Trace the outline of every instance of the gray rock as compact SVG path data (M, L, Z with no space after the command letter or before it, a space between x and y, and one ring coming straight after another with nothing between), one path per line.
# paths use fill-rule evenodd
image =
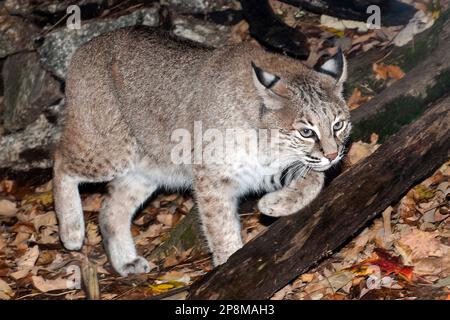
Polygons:
M217 10L221 10L225 7L229 5L236 7L235 1L231 0L161 0L161 4L165 4L174 9L180 13L204 13L213 11Z
M0 14L0 58L3 58L7 56L21 51L33 49L33 38L37 33L38 31L36 27L30 24L25 22L22 18L16 16L12 16L4 14Z
M15 15L24 15L29 14L32 10L34 6L33 1L31 0L6 0L4 3L4 7L10 14Z
M25 0L7 0L4 2L4 6L12 15L30 15L33 11L42 12L50 14L61 13L66 11L68 6L74 4L74 0L52 1L47 1ZM108 0L78 0L75 4L81 7L87 5L95 4L100 5Z
M63 96L60 90L60 83L52 77L50 73L43 69L39 62L39 56L34 52L29 53L21 53L8 57L5 62L3 68L4 94L4 128L8 131L15 131L24 128L36 120L40 114L44 112L46 107L58 102Z
M185 16L181 16L173 18L173 26L172 33L176 36L183 39L187 39L196 42L201 43L207 46L214 47L218 47L225 44L229 37L231 29L227 26L213 24L205 21Z
M144 8L127 15L114 19L98 19L82 24L81 29L77 30L71 30L65 27L54 31L47 35L42 46L39 51L42 63L47 67L57 76L63 79L65 78L66 72L71 56L78 47L92 39L102 34L119 28L138 25L155 26L159 25L159 9L155 7L153 8Z
M43 169L50 168L52 164L51 158L51 154L53 147L60 137L60 129L54 125L48 122L44 115L41 115L36 121L27 127L23 131L0 137L0 150L3 150L0 154L0 171L4 170L13 171L28 171L32 169Z

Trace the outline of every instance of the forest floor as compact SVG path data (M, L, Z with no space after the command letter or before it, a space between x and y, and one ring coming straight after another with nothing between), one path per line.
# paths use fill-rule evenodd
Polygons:
M191 250L175 253L158 261L151 261L153 269L149 274L121 277L115 273L107 260L98 227L98 213L106 194L105 185L83 186L81 192L86 228L85 244L80 252L67 251L60 243L56 216L54 211L51 181L41 184L23 183L18 180L0 180L0 299L70 299L100 298L105 300L128 299L186 299L190 284L213 268L209 254ZM399 202L387 208L383 214L345 246L307 273L300 276L275 294L272 299L304 300L395 299L450 299L450 160L430 177L407 192ZM343 25L342 21L330 19L320 21L319 15L298 16L298 9L273 1L278 5L275 9L287 24L300 29L308 36L312 51L308 64L313 65L324 55L333 54L339 46L344 48L347 55L356 56L374 48L385 51L402 29L398 27L383 28L375 31L364 29L365 24ZM170 232L195 205L191 194L172 194L162 193L147 202L136 215L131 229L139 254L146 257L169 237ZM247 242L268 227L267 221L258 211L255 205L246 205L241 215L243 239ZM373 63L372 78L384 88L403 77L405 73L396 65L385 65L379 61ZM370 143L353 142L344 169L349 167L375 151L378 145L375 131ZM376 94L371 88L363 85L347 93L349 109L357 108ZM230 42L255 41L248 35L248 24L244 20L233 27ZM417 7L427 13L427 1L417 1ZM433 20L438 17L439 11L428 12ZM337 37L339 41L329 47L328 42Z
M97 223L97 217L106 192L104 186L95 186L81 192L86 224L86 240L81 252L71 252L64 249L59 241L57 221L53 207L51 182L38 186L21 185L11 180L2 180L0 184L0 299L86 299L86 294L103 299L184 299L191 283L212 269L211 258L206 254L193 254L192 250L177 252L159 261L152 261L153 271L148 274L125 277L117 276L107 261ZM396 204L386 209L384 213L353 240L314 269L300 277L274 295L272 299L339 299L450 299L450 160L430 177L413 188ZM137 215L132 226L132 231L139 254L146 256L167 239L170 231L188 213L195 203L189 194L160 194L148 203ZM242 214L243 236L246 242L267 228L256 208L251 206ZM366 156L374 147L359 142L351 153Z

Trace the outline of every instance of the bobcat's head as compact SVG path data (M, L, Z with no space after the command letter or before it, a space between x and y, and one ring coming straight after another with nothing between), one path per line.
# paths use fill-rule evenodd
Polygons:
M317 71L303 68L299 75L298 68L277 74L266 71L252 63L254 84L261 99L260 114L261 125L267 128L277 129L280 135L279 146L280 162L288 164L294 162L299 162L316 171L324 171L340 161L344 155L346 142L349 136L351 127L349 110L342 96L343 84L346 78L346 62L341 50L335 56L323 64Z

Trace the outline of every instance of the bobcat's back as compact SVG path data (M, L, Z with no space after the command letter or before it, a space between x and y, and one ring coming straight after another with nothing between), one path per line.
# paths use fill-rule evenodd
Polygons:
M66 94L67 98L67 116L66 127L82 125L86 134L97 135L102 132L108 135L105 139L115 144L119 141L135 139L141 150L153 150L155 154L161 154L160 147L170 142L170 128L185 127L192 124L191 113L183 102L189 98L195 88L195 79L201 71L212 50L189 42L175 41L165 32L149 28L126 28L103 35L80 47L74 55L68 70Z

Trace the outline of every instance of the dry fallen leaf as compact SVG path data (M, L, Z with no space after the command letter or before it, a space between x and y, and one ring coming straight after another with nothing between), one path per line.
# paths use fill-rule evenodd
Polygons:
M18 232L12 244L18 247L25 242L28 241L31 235L30 233L24 232ZM27 245L25 244L26 245L25 250L27 247Z
M349 262L354 263L357 259L359 253L363 251L364 248L369 241L375 237L375 233L379 230L375 230L375 232L373 227L367 228L354 239L349 245L345 246L342 250L337 253L337 256L343 259L347 263Z
M433 275L442 273L443 269L443 264L441 259L437 257L427 257L416 261L414 264L414 272L418 275Z
M44 228L41 229L38 236L38 243L41 244L55 244L59 242L58 230L58 226L56 225L52 225L54 226L48 226Z
M379 79L386 80L389 78L395 79L397 80L403 78L405 74L401 69L400 67L392 65L387 65L380 63L381 64L374 63L372 68L376 75L376 79Z
M22 205L30 204L35 205L41 205L45 207L47 207L53 204L53 195L52 191L48 191L46 192L31 194L27 195L23 198Z
M159 281L164 282L168 282L172 281L181 282L188 284L189 283L191 279L190 279L189 275L186 274L175 270L176 271L171 271L158 278Z
M433 189L425 187L424 185L420 184L413 188L413 197L416 202L428 201L434 197L435 192Z
M430 257L442 257L447 251L446 249L437 238L438 234L434 232L427 232L420 230L416 228L411 228L411 230L408 234L404 234L397 242L397 245L403 248L405 252L411 255L407 258L412 261L416 261L423 258Z
M388 78L388 71L385 65L381 64L374 63L372 67L376 75L376 79L380 79L385 80Z
M305 282L309 282L313 281L314 277L314 274L309 273L305 273L300 276L301 281Z
M19 279L23 278L28 275L28 274L33 268L34 267L39 256L39 249L37 245L33 247L28 249L28 251L21 257L17 260L17 271L12 273L10 276L15 279Z
M369 96L362 96L362 95L361 91L357 88L355 88L352 94L349 98L347 104L348 102L349 109L352 110L356 109L362 104L370 100L372 98Z
M2 199L1 201L0 199L0 216L4 216L9 217L15 216L18 210L16 204L16 203L6 199Z
M167 227L172 227L174 223L174 215L170 213L161 213L156 216L157 220L164 225L169 226Z
M8 194L12 192L16 185L14 181L12 180L3 180L1 181L0 182L0 192L4 192Z
M357 44L365 42L374 37L376 37L376 33L372 31L362 35L355 34L352 39L352 46L353 46Z
M42 250L36 263L37 266L41 266L50 265L54 260L57 254L56 250Z
M36 215L32 222L33 222L34 226L35 226L36 230L38 230L43 226L52 226L57 224L57 220L55 212L51 211L44 214L42 214Z
M94 246L100 243L102 239L99 233L99 230L98 225L93 222L89 222L86 228L87 240L87 244L90 245Z
M392 65L388 65L390 66L387 66L388 72L389 77L394 79L398 80L404 77L405 75L405 74L400 68L400 67Z
M38 258L39 254L39 247L36 245L30 248L29 248L27 252L21 257L17 260L17 267L20 269L31 269L35 264Z
M101 210L103 199L104 201L104 196L100 194L97 193L95 194L90 195L83 200L83 210L86 211L94 212L98 212Z
M179 283L173 282L170 282L166 283L154 284L149 286L154 293L157 294L163 293L176 288L178 287L182 287L184 285Z
M322 281L325 287L326 285L330 286L333 290L335 292L339 290L347 284L355 277L354 273L348 270L343 270L335 273L323 280Z
M250 38L249 31L249 24L244 20L242 20L231 28L230 36L228 41L231 43L239 43L246 40Z
M37 187L35 190L36 193L39 193L48 192L52 190L53 184L52 180L51 180L46 183L42 185Z
M163 268L167 268L181 263L188 259L191 254L193 250L193 248L191 248L187 250L182 252L177 252L175 251L167 257L165 259L163 264Z
M416 208L416 204L413 197L413 193L411 189L400 201L400 203L397 210L399 214L399 216L403 219L407 219L415 216L416 212L417 212Z
M409 266L405 266L400 260L400 258L392 255L387 251L378 248L374 250L373 256L350 268L350 272L351 271L357 274L364 274L366 275L375 273L373 271L369 271L371 266L379 268L382 272L383 270L387 275L394 274L398 275L404 279L408 281L412 281L413 277L413 268ZM379 271L376 271L378 278L380 278Z
M0 238L0 250L1 250L7 246L7 241L4 239Z
M291 292L292 290L292 286L290 283L283 288L275 293L270 299L271 300L283 300L287 294Z
M363 141L359 141L352 143L347 158L350 165L353 165L357 163L370 155L377 150L380 145L375 143L370 143L370 144L362 142Z
M41 276L32 276L32 280L33 284L36 288L42 292L46 292L58 290L72 289L72 281L69 280L61 277L55 279L49 280L45 279Z
M150 238L154 238L160 235L162 231L163 225L161 224L152 224L144 231L137 235L134 239L137 244L143 244L145 243L145 239Z
M0 279L0 300L9 300L14 295L13 291L9 285L4 280Z

